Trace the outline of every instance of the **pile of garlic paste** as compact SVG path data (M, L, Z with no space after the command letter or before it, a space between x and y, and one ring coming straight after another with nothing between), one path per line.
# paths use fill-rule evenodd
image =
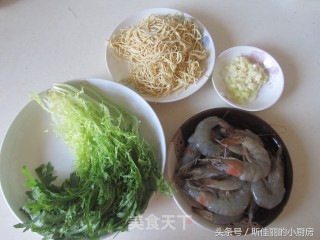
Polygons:
M226 65L222 71L223 79L227 86L228 90L236 102L240 103L244 103L256 99L258 93L262 86L266 83L268 79L268 75L265 68L261 64L257 63L253 63L248 57L241 56L234 59L230 64Z

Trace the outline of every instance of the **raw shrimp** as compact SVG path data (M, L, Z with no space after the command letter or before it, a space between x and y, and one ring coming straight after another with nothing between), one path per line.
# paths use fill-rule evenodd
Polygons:
M220 215L229 216L236 216L244 212L250 202L251 196L250 188L250 184L245 183L241 189L234 191L220 191L216 193L217 194L207 191L202 191L197 188L197 186L192 185L188 180L182 184L182 188L188 196L201 204L209 210Z
M243 212L237 215L233 216L228 216L220 215L202 208L192 207L192 211L199 215L205 219L215 224L224 225L230 224L239 220L243 217Z
M234 136L247 136L253 139L263 145L263 143L260 137L248 129L244 129L244 130L236 128L224 120L222 119L218 119L218 124L220 128L218 130L216 129L215 128L212 134L217 137L224 138Z
M267 179L262 179L256 182L253 182L251 186L251 191L256 203L260 206L264 208L270 209L274 207L279 204L282 200L285 193L284 180L284 170L281 162L282 160L281 148L278 152L276 157L272 159L272 164L270 170L268 174Z
M216 130L211 131L211 137L217 142L222 145L227 149L234 153L239 155L243 155L243 146L238 141L238 143L233 140L232 136L237 136L237 138L246 136L253 139L254 140L262 146L263 146L263 142L261 138L248 129L242 130L234 128L234 127L227 123L224 123L219 125L224 127L218 131Z
M196 167L191 169L190 171L186 172L182 175L180 177L186 180L198 180L202 178L214 178L219 177L224 174L226 176L228 175L226 174L225 174L213 167L211 163L207 163L207 164L199 166Z
M266 177L269 171L271 164L269 154L265 148L261 144L261 143L247 136L240 136L236 135L229 138L222 139L220 142L224 145L235 144L241 144L244 150L244 155L248 161L243 161L236 159L226 158L228 159L220 158L216 158L211 161L218 169L227 173L233 176L239 177L241 180L254 182Z
M198 183L202 186L208 189L216 189L220 190L229 191L240 189L244 185L244 181L240 180L240 179L235 177L229 176L229 177L221 179L206 178L202 178L198 180Z
M213 140L211 136L211 131L212 129L220 124L223 124L224 122L223 120L215 116L213 117L209 117L201 121L197 126L194 133L192 140L193 143L197 145L198 148L202 155L211 157L216 156L223 154L225 148L219 144L214 141Z

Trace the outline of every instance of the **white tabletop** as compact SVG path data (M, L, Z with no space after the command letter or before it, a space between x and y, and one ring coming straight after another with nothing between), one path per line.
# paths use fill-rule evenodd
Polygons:
M70 0L60 1L38 0L19 1L13 0L0 0L0 143L4 139L6 131L17 114L29 100L28 93L41 91L50 87L52 83L83 77L89 77L110 79L105 60L105 40L118 23L131 14L146 8L165 7L180 9L198 18L207 28L214 39L217 55L227 48L237 45L252 45L266 50L277 59L283 69L285 77L285 89L279 101L269 109L254 113L269 123L280 135L289 150L293 166L294 181L290 199L281 215L269 226L265 234L269 236L277 233L277 229L284 229L297 239L307 235L320 236L320 225L318 210L320 199L318 172L320 168L319 154L320 84L320 1L312 0L255 1L251 0L235 1L206 0L196 1L155 1L145 0L133 1L116 0L112 1L100 0ZM116 239L209 239L226 237L203 229L192 222L186 221L173 199L157 194L150 204L144 216L159 218L158 226L138 226L131 231L117 235ZM190 97L173 103L151 104L158 115L163 126L167 143L171 139L176 129L189 117L205 109L227 106L217 95L210 80L204 87ZM11 240L22 239L41 239L40 235L12 228L18 222L0 196L0 227L1 239ZM166 225L169 219L173 220L172 224Z

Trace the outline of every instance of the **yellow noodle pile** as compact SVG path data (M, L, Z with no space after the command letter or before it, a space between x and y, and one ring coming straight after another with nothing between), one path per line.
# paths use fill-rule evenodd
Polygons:
M202 42L202 36L196 22L177 14L173 16L165 15L152 15L142 21L136 26L121 29L119 33L113 36L108 43L111 48L115 49L120 58L129 64L130 74L130 81L134 84L136 88L140 93L156 97L161 97L166 96L183 91L189 86L197 82L203 71L199 63L208 57Z

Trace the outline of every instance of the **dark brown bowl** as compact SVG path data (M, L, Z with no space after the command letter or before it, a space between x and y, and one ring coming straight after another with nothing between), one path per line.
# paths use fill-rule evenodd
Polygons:
M280 146L283 148L284 182L286 191L281 203L272 209L269 210L264 208L259 207L254 214L254 220L257 226L261 227L265 227L275 220L283 210L289 199L292 187L293 179L293 171L290 156L285 144L278 134L270 125L260 118L251 113L233 108L216 108L212 109L206 110L195 115L182 124L173 138L170 145L167 172L173 184L174 184L174 169L178 160L183 152L185 146L189 137L193 134L197 125L204 119L211 116L216 116L225 120L229 123L241 129L248 129L261 137L268 151L275 153ZM189 215L192 214L191 207L187 204L191 204L182 191L177 186L177 191L175 194L175 200L182 211ZM199 220L197 216L193 215L194 220L199 224L208 229L208 228L213 230L218 226L207 222L204 224L203 220Z

